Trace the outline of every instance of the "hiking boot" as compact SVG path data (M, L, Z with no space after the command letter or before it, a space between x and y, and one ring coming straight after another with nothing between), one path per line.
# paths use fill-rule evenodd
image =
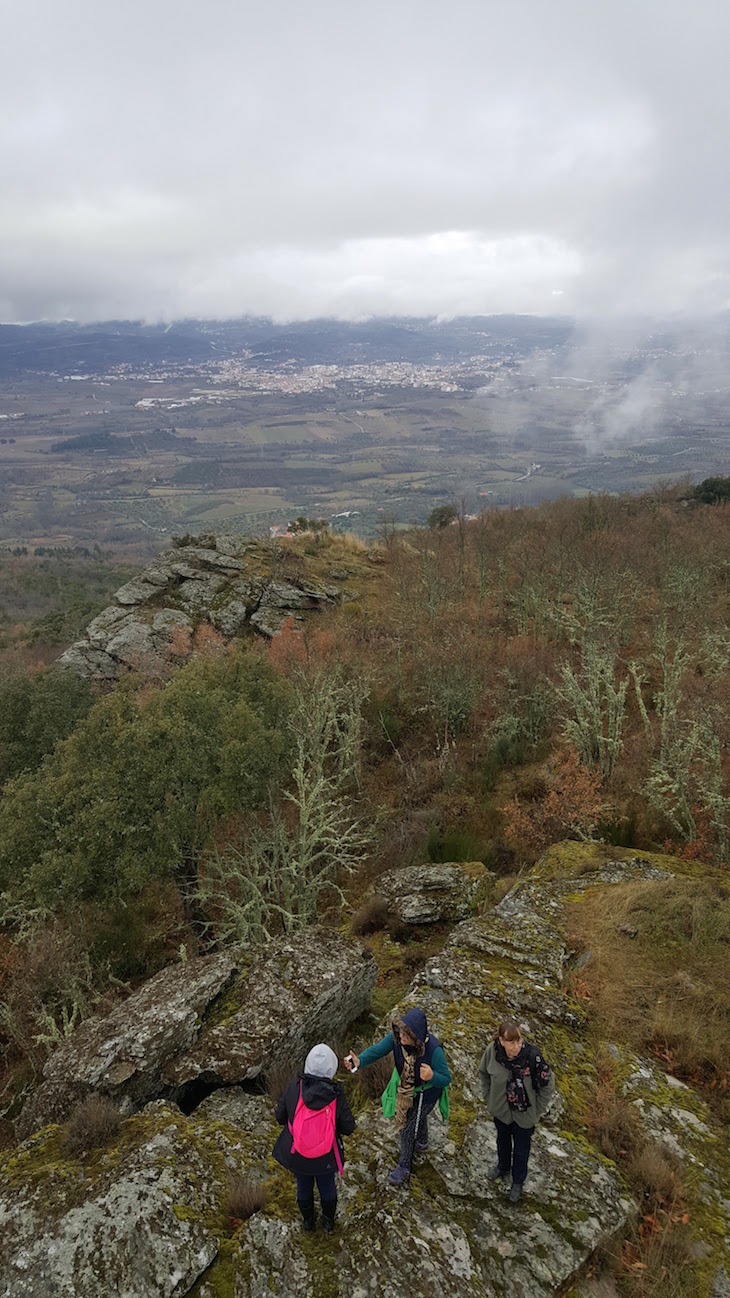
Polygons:
M509 1192L509 1202L515 1203L520 1200L522 1193L522 1184L513 1182Z
M498 1162L492 1166L487 1174L488 1181L496 1181L508 1175L510 1169L502 1169Z
M321 1204L322 1212L322 1222L325 1232L332 1233L334 1229L337 1204L337 1198L330 1200L323 1200Z
M428 1152L429 1148L429 1144L428 1139L424 1141L416 1141L414 1148L415 1155L422 1155Z
M302 1227L305 1232L311 1232L315 1230L315 1211L313 1202L311 1204L299 1202L299 1207L302 1218Z
M403 1185L409 1180L410 1170L399 1163L394 1170L390 1174L389 1180L392 1185Z

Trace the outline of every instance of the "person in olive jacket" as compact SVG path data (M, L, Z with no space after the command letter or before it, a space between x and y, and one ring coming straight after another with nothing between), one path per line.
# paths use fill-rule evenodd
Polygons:
M488 1174L490 1180L497 1180L512 1173L512 1182L509 1197L513 1203L519 1200L527 1173L532 1134L536 1123L544 1114L555 1091L555 1082L551 1069L538 1049L523 1040L519 1026L512 1018L500 1023L497 1034L485 1051L479 1064L479 1076L483 1098L494 1121L497 1133L497 1162Z
M303 1073L293 1079L277 1103L275 1114L277 1120L283 1127L274 1147L273 1155L282 1166L295 1174L297 1181L297 1199L305 1232L315 1229L314 1185L316 1180L321 1202L323 1225L327 1232L333 1231L337 1205L336 1171L340 1170L345 1160L342 1137L351 1134L355 1128L355 1122L341 1084L333 1081L338 1065L338 1057L328 1045L321 1043L311 1049L306 1059ZM318 1157L307 1157L293 1149L294 1140L291 1129L300 1099L311 1110L321 1110L336 1100L334 1138L336 1143L329 1152Z

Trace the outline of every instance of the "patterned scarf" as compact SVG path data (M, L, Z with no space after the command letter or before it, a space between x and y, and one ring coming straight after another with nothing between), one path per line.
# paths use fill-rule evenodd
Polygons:
M524 1077L529 1075L535 1092L547 1086L551 1076L551 1068L538 1051L524 1043L515 1059L510 1059L498 1038L495 1042L495 1058L507 1071L506 1096L509 1106L518 1112L524 1112L529 1108L530 1102L524 1084Z
M416 1053L409 1053L404 1050L404 1063L396 1094L395 1128L401 1132L405 1126L408 1115L413 1105L414 1096L415 1073L417 1058Z

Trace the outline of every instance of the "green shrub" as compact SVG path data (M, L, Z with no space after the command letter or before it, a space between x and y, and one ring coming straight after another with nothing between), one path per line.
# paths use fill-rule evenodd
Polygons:
M0 682L0 784L20 774L36 770L46 756L52 752L57 742L67 737L82 718L86 716L94 701L94 694L90 684L71 674L52 669L30 674L11 674Z
M258 808L284 768L285 742L282 728L289 694L283 682L262 658L243 650L212 662L197 661L184 666L167 686L141 701L129 682L95 704L70 737L60 743L38 771L18 777L7 785L0 806L0 887L16 897L52 906L82 898L126 898L153 881L172 877L194 883L198 855L222 815Z

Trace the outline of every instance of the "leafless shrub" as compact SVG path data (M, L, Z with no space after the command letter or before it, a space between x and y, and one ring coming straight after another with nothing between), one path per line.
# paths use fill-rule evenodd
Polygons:
M392 917L387 901L382 897L375 895L366 900L353 915L350 926L353 933L359 935L371 934L389 927Z

